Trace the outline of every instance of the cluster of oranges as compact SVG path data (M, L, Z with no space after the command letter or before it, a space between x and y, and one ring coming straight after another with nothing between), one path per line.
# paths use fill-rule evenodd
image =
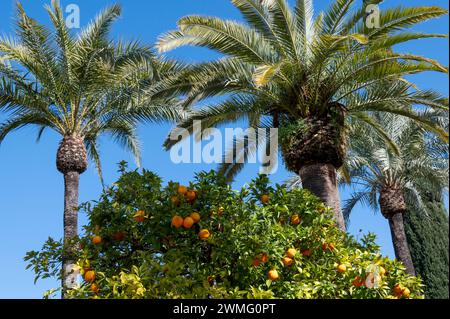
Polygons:
M267 263L269 260L269 255L266 253L262 253L253 258L252 265L255 267L259 267L261 263L262 264Z
M264 264L268 262L269 260L269 255L266 253L262 253L253 258L252 264L254 267L258 267L262 264ZM275 269L271 269L268 273L268 278L273 281L275 281L279 279L279 274L277 270Z
M297 250L294 248L289 248L286 252L285 256L282 259L282 263L287 267L291 266L294 262L294 259L297 254Z
M85 269L84 272L84 279L86 282L91 284L91 291L96 294L99 292L99 288L97 284L95 283L94 282L96 278L96 274L94 270L90 269Z
M411 291L410 293L410 289L399 284L396 284L393 288L394 295L398 298L404 297L405 298L409 298Z
M176 205L177 207L180 203L180 195L183 196L188 203L193 203L197 198L197 192L194 190L189 189L185 186L181 185L179 185L177 191L179 195L173 195L170 200L171 200L172 204Z
M171 225L177 229L179 229L182 227L185 229L190 229L201 220L201 215L197 212L192 212L190 215L184 218L179 215L174 215L171 221ZM197 191L188 189L187 186L179 185L177 191L178 195L171 196L171 201L174 205L178 205L180 202L179 195L183 195L188 203L192 203L196 200L197 196ZM205 240L209 238L212 234L206 229L201 229L198 235L201 240ZM223 207L222 212L223 214Z

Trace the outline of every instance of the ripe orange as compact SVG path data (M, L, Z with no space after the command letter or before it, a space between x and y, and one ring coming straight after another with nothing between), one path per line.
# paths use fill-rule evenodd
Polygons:
M117 233L113 233L112 236L111 236L114 241L123 241L125 238L126 234L123 232L115 232Z
M340 273L345 273L347 269L346 265L342 264L340 264L339 266L338 264L337 271Z
M186 186L180 185L179 184L177 191L179 194L184 195L186 194L188 190Z
M190 218L192 218L194 222L194 223L198 223L200 221L201 217L199 213L198 212L194 212L190 214Z
M252 264L254 267L258 267L259 266L261 262L259 258L257 257L255 257L252 262Z
M188 192L187 190L186 196L186 200L187 198L188 202L193 202L197 197L197 192L193 190L189 190Z
M222 216L225 210L223 207L219 207L218 211L218 215L221 216Z
M356 276L353 281L353 283L352 281L353 286L358 287L360 287L364 285L364 281L360 276Z
M267 263L269 261L269 257L268 254L264 253L263 253L260 258L261 262L263 263Z
M98 236L94 236L92 239L92 243L95 245L98 245L102 243L102 237L97 235Z
M279 275L277 270L273 269L268 272L268 278L273 281L275 281L279 279Z
M411 293L409 288L406 287L404 288L402 293L403 297L408 298L410 297L410 293Z
M210 234L209 230L205 229L203 229L198 233L199 237L201 240L205 240L209 238L211 234Z
M269 195L265 194L261 196L261 201L263 204L267 204L268 203L270 199Z
M335 244L334 243L330 243L329 245L328 243L328 249L332 251L333 250L335 249Z
M286 256L290 258L294 258L296 256L297 252L298 251L294 248L291 248L287 250L286 255Z
M295 214L291 216L291 223L294 225L299 225L301 223L301 219L299 215L297 214Z
M193 226L194 222L194 220L190 217L186 217L183 222L183 226L185 229L189 229Z
M283 257L282 261L285 266L287 267L292 265L294 261L292 258L287 257Z
M135 213L133 217L136 222L140 223L144 222L146 218L145 216L145 212L141 210Z
M180 202L178 196L175 196L175 195L170 198L172 204L176 205L177 206L178 206Z
M312 252L312 250L310 249L305 249L301 251L302 255L305 256L311 256Z
M326 243L322 243L321 248L322 246L322 250L327 250L328 248L328 244Z
M172 218L171 225L178 229L182 226L183 226L184 220L181 216L176 215Z
M403 290L404 290L402 286L400 284L396 284L393 288L394 295L398 297L403 295Z
M97 294L99 292L99 288L97 284L93 283L90 288L93 293Z
M89 271L85 272L84 277L85 281L91 283L95 280L96 276L95 272L92 270L87 270Z

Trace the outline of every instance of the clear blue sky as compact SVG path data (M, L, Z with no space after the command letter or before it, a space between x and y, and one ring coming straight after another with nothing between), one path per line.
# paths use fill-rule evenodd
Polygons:
M44 291L59 284L51 280L41 281L33 285L33 272L25 270L23 259L26 251L39 249L48 236L59 239L62 235L63 181L55 166L55 155L59 140L56 134L47 132L39 144L35 144L36 130L27 128L7 138L0 148L0 273L3 277L0 281L0 298L41 298ZM178 19L189 14L204 14L239 20L240 16L228 0L171 0L159 1L137 0L122 0L123 14L119 21L115 24L113 36L128 39L140 39L143 43L153 44L159 34L174 28ZM143 166L156 172L166 181L176 180L186 184L196 172L215 167L197 164L172 164L168 152L163 151L161 145L171 125L145 126L140 129L140 135L143 142ZM363 207L356 207L352 217L349 232L356 236L361 228L365 232L375 232L384 254L393 256L393 250L387 221L380 214L376 214ZM421 41L403 46L403 50L437 59L448 66L448 40L442 39L421 40ZM113 183L117 175L116 163L124 159L133 164L132 158L107 140L103 140L101 149L106 183ZM101 185L92 164L87 172L81 176L80 202L97 199L101 191ZM81 10L81 22L84 26L98 11L114 1L110 0L62 0L63 6L72 3L78 4ZM428 73L413 77L417 84L423 88L433 88L448 96L448 76ZM11 33L12 17L14 10L14 0L0 0L0 34ZM28 14L47 24L49 20L42 6L51 0L23 0L22 2ZM210 51L195 49L183 49L176 51L173 55L188 61L197 61L216 57ZM387 0L381 7L401 5L437 5L448 8L448 2L444 0ZM448 33L448 16L437 20L428 22L417 27L419 31L437 33ZM259 168L254 164L248 166L239 176L234 186L239 187L256 175ZM274 182L282 182L290 175L282 167L271 177ZM316 12L329 4L330 0L315 0ZM80 225L86 222L85 216L80 215ZM345 190L342 194L343 199L348 198L349 192Z

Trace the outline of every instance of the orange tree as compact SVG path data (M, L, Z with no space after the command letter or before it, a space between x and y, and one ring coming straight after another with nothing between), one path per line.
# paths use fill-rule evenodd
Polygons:
M331 211L306 190L289 190L279 185L271 186L267 177L262 175L238 191L233 190L223 179L213 172L197 174L195 181L186 186L171 182L163 187L161 179L150 171L127 171L123 162L119 180L106 190L97 202L83 204L80 208L89 215L89 223L85 228L84 236L79 238L78 266L74 271L80 271L80 285L68 293L76 298L422 298L422 286L418 278L407 275L402 264L381 255L372 235L365 236L359 241L339 230L334 224ZM59 276L60 244L50 238L41 251L28 252L26 259L39 277Z

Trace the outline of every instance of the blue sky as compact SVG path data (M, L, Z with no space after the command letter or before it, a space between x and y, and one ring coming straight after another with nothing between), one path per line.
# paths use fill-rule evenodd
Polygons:
M55 156L59 138L55 133L47 132L39 144L35 143L37 130L28 127L7 138L0 147L0 273L3 277L0 281L0 298L41 298L44 291L59 284L51 280L41 281L33 285L33 272L25 270L23 259L26 251L39 249L48 236L59 239L62 235L63 181L55 166ZM168 0L162 1L122 0L123 14L114 27L112 36L127 39L138 39L147 44L152 44L160 34L174 28L178 19L189 14L204 14L239 20L239 13L234 9L229 0ZM164 151L161 145L172 125L142 126L139 131L143 145L143 167L157 172L165 181L172 180L187 183L197 171L214 168L214 165L192 164L171 164L169 153ZM393 251L388 223L379 213L375 214L366 208L359 206L354 211L349 230L351 234L358 235L359 231L376 233L383 253L392 257ZM399 49L439 60L443 64L448 65L448 39L428 39L405 45ZM104 138L101 142L104 176L107 184L114 182L117 176L117 163L123 159L129 161L134 168L132 157ZM101 185L92 164L87 172L82 175L80 189L80 202L97 199L101 191ZM63 5L74 3L80 7L82 25L86 24L98 11L114 1L108 0L62 0ZM448 79L447 75L426 73L413 77L414 81L422 88L432 88L448 96ZM13 24L14 0L0 0L0 34L10 33ZM188 61L197 61L213 58L217 56L209 51L189 48L178 50L170 55ZM28 14L46 24L50 21L42 7L51 1L22 0ZM449 27L448 16L419 25L416 29L424 32L447 33ZM237 179L234 186L239 187L256 175L259 167L255 164L247 166ZM448 8L448 0L408 0L407 5L437 5ZM283 182L290 174L281 167L271 178L275 182ZM330 0L315 0L316 13L329 4ZM387 0L381 7L404 5L406 1L396 0ZM342 199L348 198L350 192L346 190L342 192ZM80 215L80 224L86 223L86 219L84 215Z

